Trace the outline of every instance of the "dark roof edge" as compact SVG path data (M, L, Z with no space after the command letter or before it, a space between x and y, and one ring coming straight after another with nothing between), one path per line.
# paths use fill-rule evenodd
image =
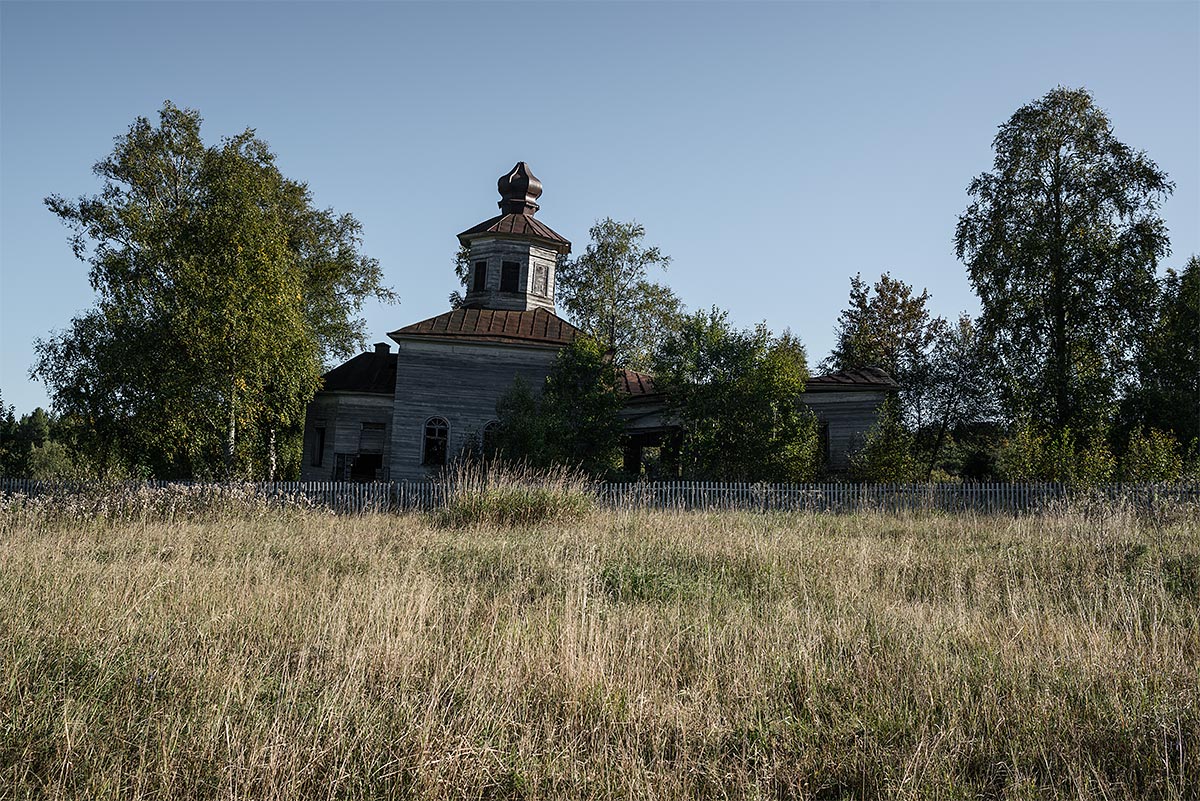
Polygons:
M516 337L504 337L500 335L427 333L402 333L399 329L386 335L399 344L406 340L427 341L436 341L454 344L460 344L467 343L492 346L519 346L535 348L546 348L561 349L563 344L554 340L537 339Z
M806 391L852 390L887 389L896 389L900 385L885 371L878 368L862 368L851 370L834 372L810 377L806 384Z

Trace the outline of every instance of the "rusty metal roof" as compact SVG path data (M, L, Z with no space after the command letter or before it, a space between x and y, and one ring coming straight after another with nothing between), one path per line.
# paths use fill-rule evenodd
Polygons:
M812 377L807 381L806 391L872 389L894 389L899 386L892 377L885 371L878 368L870 367L832 373Z
M617 388L620 393L633 398L645 397L659 394L655 386L654 378L652 375L628 369L618 370L617 383Z
M543 309L521 311L471 308L464 308L448 312L388 333L395 340L412 337L508 343L563 346L583 335L582 331L551 312Z
M563 253L570 253L571 243L546 225L529 214L521 213L506 213L485 221L459 234L458 238L466 245L470 239L486 234L509 235L539 239L550 244Z
M396 354L378 350L363 353L324 374L322 390L357 392L393 396L395 390L397 367L397 359Z

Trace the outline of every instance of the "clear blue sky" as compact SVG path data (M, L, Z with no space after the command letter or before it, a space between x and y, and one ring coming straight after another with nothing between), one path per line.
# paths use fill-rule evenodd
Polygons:
M932 293L934 311L948 316L978 308L951 242L970 178L991 167L991 137L1012 111L1058 85L1087 87L1110 116L1119 139L1148 153L1177 183L1164 211L1175 251L1165 266L1179 266L1200 248L1200 2L1173 3L731 3L727 4L93 3L0 3L0 393L22 413L47 402L44 388L28 379L34 342L92 304L86 265L72 258L65 228L41 203L51 192L73 197L99 190L90 168L139 114L153 119L165 99L200 110L209 142L252 126L272 147L286 176L308 182L317 204L353 213L365 226L365 252L379 259L402 304L365 309L371 341L398 327L444 311L455 282L451 266L456 233L496 213L495 178L525 159L546 186L539 217L582 248L596 218L636 219L675 262L665 278L691 308L720 305L742 326L765 320L774 331L790 327L807 345L811 364L827 355L852 274L874 277L884 270Z

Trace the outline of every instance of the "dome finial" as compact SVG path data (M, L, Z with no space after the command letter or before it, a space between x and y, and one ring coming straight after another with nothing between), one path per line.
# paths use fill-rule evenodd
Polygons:
M503 214L517 214L534 215L539 208L536 200L542 193L542 184L533 174L524 161L517 163L513 169L501 177L498 182L498 190L502 198L498 205Z

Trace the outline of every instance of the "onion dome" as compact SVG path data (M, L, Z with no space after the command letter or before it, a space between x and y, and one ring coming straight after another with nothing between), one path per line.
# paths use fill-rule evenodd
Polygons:
M514 168L498 180L498 190L502 198L498 205L503 214L519 214L534 215L539 208L536 201L542 194L542 184L532 173L524 161L517 163Z

